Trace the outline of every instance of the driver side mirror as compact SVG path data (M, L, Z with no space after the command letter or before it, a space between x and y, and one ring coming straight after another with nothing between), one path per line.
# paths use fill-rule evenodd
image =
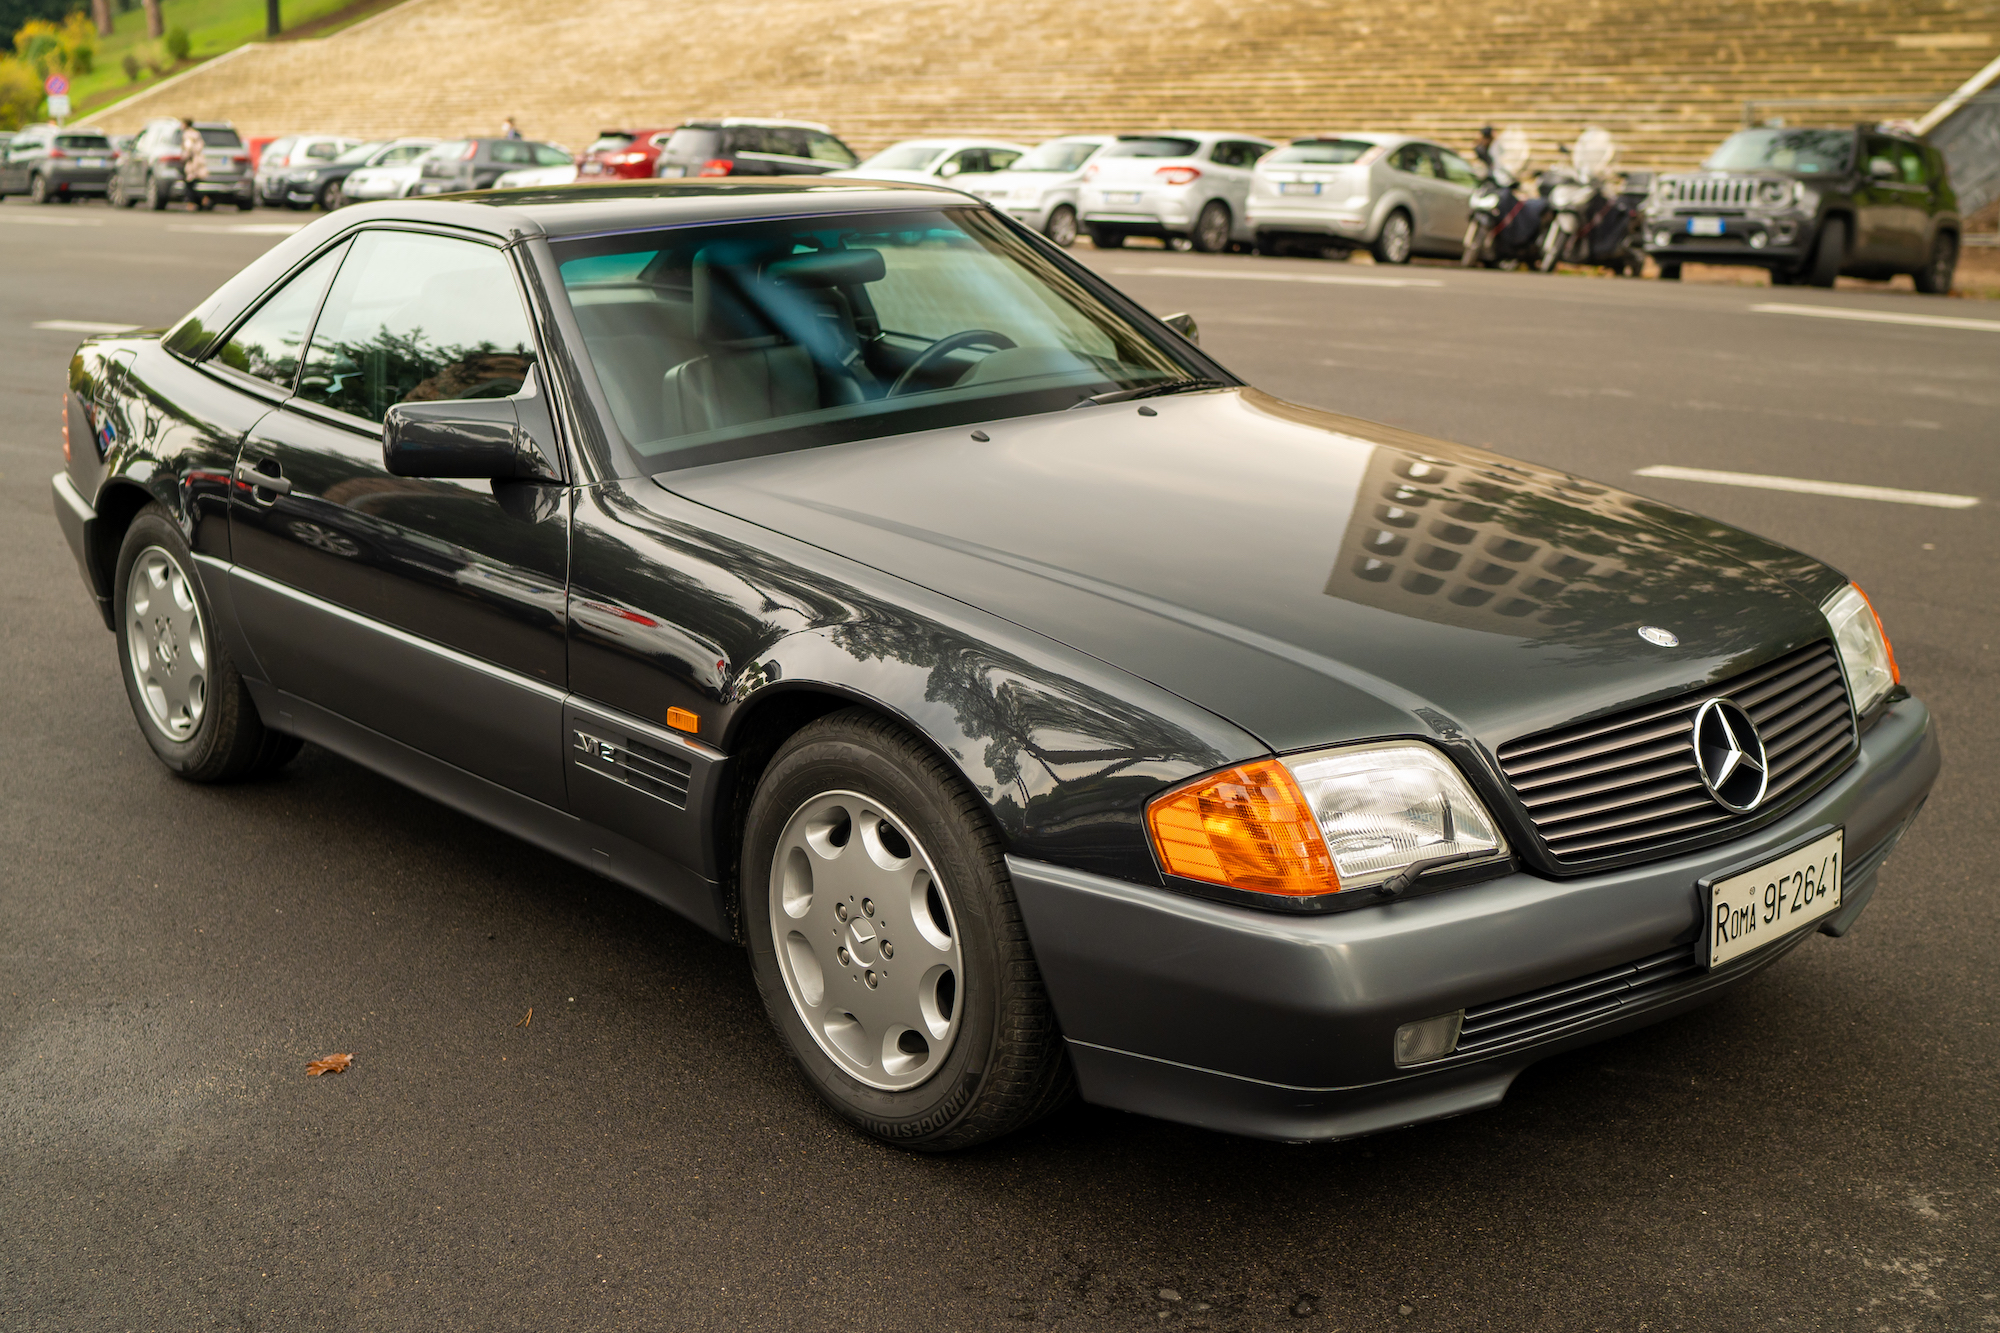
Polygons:
M552 423L545 398L537 393L537 370L532 367L520 392L511 398L480 398L397 403L385 413L383 432L383 466L392 475L405 477L510 480L559 480L554 464Z
M940 167L938 173L940 177L947 178L952 177L960 173L962 166L956 159L945 163Z
M1162 316L1162 322L1193 344L1199 346L1199 335L1197 323L1190 314L1182 312Z
M1895 179L1899 174L1893 162L1886 158L1876 157L1869 162L1869 175L1878 180L1888 180Z

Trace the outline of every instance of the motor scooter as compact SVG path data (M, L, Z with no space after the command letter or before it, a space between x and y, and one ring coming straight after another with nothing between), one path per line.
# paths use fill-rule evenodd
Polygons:
M1537 261L1549 201L1526 192L1521 183L1531 151L1525 134L1512 127L1496 139L1488 173L1468 198L1470 216L1461 256L1463 267L1512 268Z
M1540 190L1549 203L1549 219L1540 239L1536 266L1545 273L1561 262L1608 267L1614 272L1638 274L1643 268L1643 254L1635 254L1632 242L1636 203L1621 192L1610 189L1612 163L1616 155L1616 144L1605 130L1593 127L1583 130L1574 147L1562 149L1569 161L1542 174Z

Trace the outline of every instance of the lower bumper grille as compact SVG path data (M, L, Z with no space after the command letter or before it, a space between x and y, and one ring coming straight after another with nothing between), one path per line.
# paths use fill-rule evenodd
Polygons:
M1659 996L1677 983L1702 972L1696 957L1697 944L1689 943L1632 963L1565 983L1467 1010L1455 1056L1481 1055L1542 1039L1562 1029Z

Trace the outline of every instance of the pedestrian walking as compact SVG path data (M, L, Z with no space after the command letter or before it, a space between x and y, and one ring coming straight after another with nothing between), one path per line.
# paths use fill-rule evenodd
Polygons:
M182 118L181 167L186 197L191 209L205 207L208 201L198 193L197 182L207 179L206 142L190 118Z
M521 140L523 136L513 117L509 116L503 120L502 137L511 140Z
M1482 126L1473 147L1473 154L1487 169L1489 176L1493 165L1493 156L1492 151L1495 140L1495 131L1491 124Z

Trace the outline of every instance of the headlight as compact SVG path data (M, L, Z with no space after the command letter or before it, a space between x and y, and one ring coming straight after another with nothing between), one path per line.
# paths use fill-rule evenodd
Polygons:
M1398 877L1431 864L1499 860L1507 850L1488 813L1451 762L1430 746L1416 741L1394 741L1321 750L1251 763L1192 781L1152 801L1146 819L1162 868L1173 875L1250 892L1302 899L1386 886L1399 890L1408 885Z
M1852 583L1832 596L1822 606L1853 697L1856 714L1865 714L1901 680L1890 644L1872 605L1860 588Z
M1794 194L1792 182L1768 180L1759 183L1756 188L1756 196L1758 203L1771 207L1780 207L1789 202Z

